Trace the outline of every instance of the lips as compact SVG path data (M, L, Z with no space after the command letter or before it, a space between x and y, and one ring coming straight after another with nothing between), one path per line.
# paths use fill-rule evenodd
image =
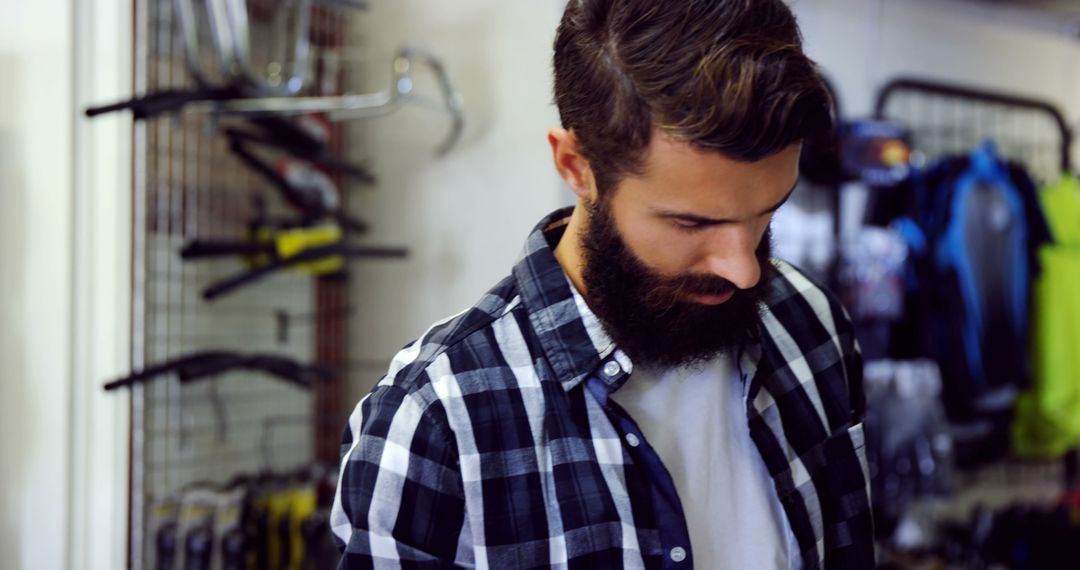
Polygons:
M719 305L724 303L731 299L735 292L734 288L728 288L726 291L718 295L692 295L690 298L697 303L707 305Z

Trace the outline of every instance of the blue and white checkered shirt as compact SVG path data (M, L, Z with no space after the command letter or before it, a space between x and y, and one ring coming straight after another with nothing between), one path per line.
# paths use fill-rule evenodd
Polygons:
M679 497L660 460L634 422L608 396L626 381L633 366L574 291L552 252L570 215L566 209L544 219L528 238L524 253L509 275L469 310L436 324L394 358L385 377L355 408L343 438L341 474L330 521L343 549L342 568L692 568L693 555ZM788 264L776 261L765 292L761 341L742 349L737 364L750 385L747 402L750 435L765 463L800 550L798 557L806 568L874 568L874 556L867 470L861 419L864 411L861 360L850 321L836 300Z

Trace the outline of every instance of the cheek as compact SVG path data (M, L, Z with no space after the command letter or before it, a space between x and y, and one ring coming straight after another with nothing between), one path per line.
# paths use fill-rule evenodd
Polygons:
M700 234L688 234L673 228L653 226L644 226L637 232L628 235L624 238L627 245L636 256L651 269L663 275L670 276L683 275L691 271L699 258L703 247L703 239Z
M706 242L702 235L682 232L675 228L668 222L657 219L631 201L626 199L624 192L619 193L611 205L614 224L627 248L648 268L662 275L670 277L687 274L697 263Z

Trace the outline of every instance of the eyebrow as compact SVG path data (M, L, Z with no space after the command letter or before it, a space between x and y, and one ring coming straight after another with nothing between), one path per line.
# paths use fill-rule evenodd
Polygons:
M690 222L702 225L714 225L729 224L737 222L738 220L727 218L718 219L701 216L693 214L662 210L658 210L657 214L662 217ZM798 179L795 184L787 194L776 204L757 215L762 216L775 212L789 200L799 185Z

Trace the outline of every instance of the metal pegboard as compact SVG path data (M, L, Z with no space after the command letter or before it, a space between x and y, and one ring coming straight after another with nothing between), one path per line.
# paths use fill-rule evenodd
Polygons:
M188 113L136 123L134 138L133 365L135 369L201 349L217 349L284 354L303 362L339 362L345 360L345 322L339 318L291 328L283 340L279 330L279 314L310 315L343 310L346 284L339 280L318 280L300 273L281 273L210 304L200 297L204 285L244 269L239 260L185 263L178 252L191 239L242 239L255 212L254 199L261 196L270 215L288 212L275 194L229 152L228 143L218 134L212 118L206 114ZM132 390L131 568L145 568L152 544L144 525L151 505L195 482L224 483L239 474L253 474L268 469L284 472L336 454L341 425L322 426L315 417L339 417L341 379L334 379L315 391L305 391L261 374L238 372L183 386L174 378L162 378ZM135 12L135 89L138 94L192 86L174 16L172 0L137 0ZM268 12L274 17L252 19L252 62L270 75L284 33L272 2L251 1L252 15ZM339 47L345 40L351 11L316 6L309 29L316 47ZM324 76L318 92L328 95L343 82ZM335 128L331 140L337 152L345 150L340 130Z

